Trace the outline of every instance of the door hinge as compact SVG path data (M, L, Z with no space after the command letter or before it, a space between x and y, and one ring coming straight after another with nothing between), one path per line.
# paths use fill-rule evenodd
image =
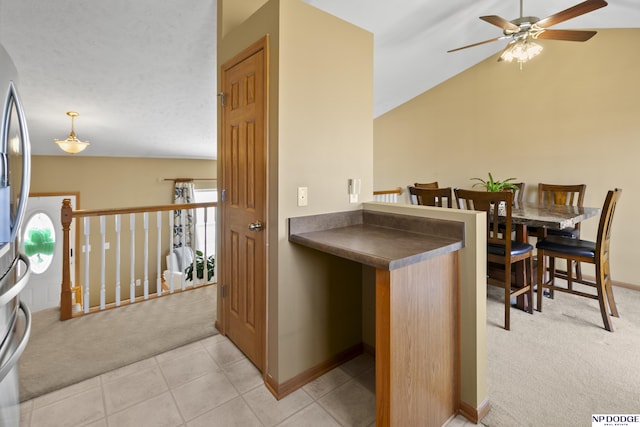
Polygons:
M226 103L226 97L224 92L220 92L217 94L220 98L221 102L221 106L224 107L225 107Z
M221 292L222 298L225 298L226 296L226 287L227 286L223 285L221 287Z
M223 189L221 191L221 202L225 202L226 198L226 191L227 190Z

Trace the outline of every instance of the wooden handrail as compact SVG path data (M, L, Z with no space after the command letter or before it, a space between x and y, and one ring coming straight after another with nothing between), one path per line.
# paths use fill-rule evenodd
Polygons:
M122 208L100 209L87 210L85 209L74 211L71 205L71 199L63 199L61 211L61 219L63 234L63 257L60 311L60 320L66 320L73 317L72 296L78 289L71 287L70 254L70 229L73 219L114 215L132 214L152 212L161 212L186 210L202 208L217 207L217 202L207 202L180 204L154 205L150 206Z
M135 207L110 209L80 210L72 211L72 217L74 218L96 216L100 216L121 214L138 213L162 211L181 210L193 209L197 208L216 207L218 202L201 202L199 203L177 204L147 206L143 207Z
M387 190L377 190L372 193L375 195L394 194L398 194L398 195L402 194L402 188L400 187L395 188L397 189Z

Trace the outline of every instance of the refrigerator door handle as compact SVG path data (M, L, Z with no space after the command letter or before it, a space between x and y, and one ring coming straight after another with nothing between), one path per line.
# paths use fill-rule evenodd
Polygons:
M4 365L0 367L0 383L4 379L7 374L14 368L27 345L28 340L31 332L32 320L31 312L24 302L20 302L20 308L23 312L25 316L25 329L22 335L22 337L13 354L9 357Z
M18 257L14 261L12 266L7 274L11 274L11 271L16 268L19 262L23 262L26 268L22 275L21 275L13 286L7 290L4 294L0 295L0 306L8 304L15 296L19 294L26 285L29 279L31 272L30 265L30 261L24 254L20 253Z
M22 159L23 159L21 180L22 179L17 209L13 224L11 224L11 241L14 241L19 230L25 214L30 187L31 165L31 150L27 123L22 104L16 88L12 80L9 86L7 97L5 101L4 112L3 117L7 118L10 117L11 108L15 107L21 138ZM2 135L4 152L8 153L9 147L7 146L8 130L9 122L3 124Z

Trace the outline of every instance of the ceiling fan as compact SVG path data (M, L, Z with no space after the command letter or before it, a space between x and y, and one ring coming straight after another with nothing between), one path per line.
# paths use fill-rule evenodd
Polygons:
M543 48L531 40L542 39L585 42L595 35L597 31L577 30L552 30L547 28L603 7L607 6L607 2L603 0L587 0L574 6L543 19L531 16L523 16L523 0L520 0L520 17L511 21L496 15L480 16L481 19L502 29L505 35L447 51L452 52L504 39L511 39L497 61L505 60L510 61L514 59L521 63L531 58L539 53Z

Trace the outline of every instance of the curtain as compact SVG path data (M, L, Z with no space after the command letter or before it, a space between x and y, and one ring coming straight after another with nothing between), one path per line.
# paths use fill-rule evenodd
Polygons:
M193 210L174 210L173 248L177 248L183 246L193 248L194 234ZM195 184L191 181L176 181L174 188L174 204L195 203Z

